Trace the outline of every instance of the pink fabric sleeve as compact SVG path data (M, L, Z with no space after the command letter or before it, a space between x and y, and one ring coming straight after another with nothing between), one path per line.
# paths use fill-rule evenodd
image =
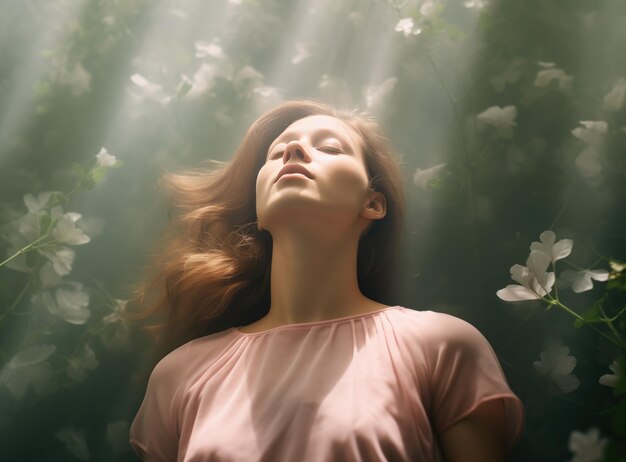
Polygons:
M439 325L435 341L431 340L427 346L430 352L429 357L432 381L431 385L432 395L432 416L437 433L441 433L473 412L478 406L487 401L495 399L502 399L505 407L507 445L511 447L520 437L524 427L524 409L521 400L511 391L496 355L485 337L473 326L465 321L450 315L443 315L444 319Z
M138 456L143 457L142 451L148 454L160 462L173 462L177 460L178 446L179 411L181 406L184 377L182 367L185 363L185 356L188 343L163 358L155 367L150 376L143 401L130 428L130 443Z

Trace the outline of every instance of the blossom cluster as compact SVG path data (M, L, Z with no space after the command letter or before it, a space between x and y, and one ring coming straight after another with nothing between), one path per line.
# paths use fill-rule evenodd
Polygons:
M510 268L511 278L520 284L512 284L496 292L497 296L503 300L511 302L540 299L551 293L556 278L554 272L547 271L550 264L554 265L557 260L567 257L572 251L573 243L572 239L562 239L557 242L555 233L549 229L540 234L540 242L533 242L530 247L531 251L526 262L526 266L515 264ZM574 292L578 293L592 289L593 285L591 279L599 281L607 281L609 274L608 270L601 269L587 269L577 270L579 271L565 270L561 276L561 280L568 283Z
M16 271L32 274L30 283L36 288L29 301L28 315L34 316L35 310L40 309L55 321L60 320L73 325L85 325L91 317L90 296L81 283L62 279L71 272L75 258L74 246L90 243L91 239L87 232L90 228L79 213L65 211L62 205L67 199L61 192L48 191L37 194L27 194L22 198L27 212L0 228L0 237L8 243L7 258L1 265ZM6 387L13 398L19 400L25 396L30 386L36 394L42 394L54 388L55 372L49 358L58 350L56 345L36 340L26 342L0 370L0 384ZM104 347L111 350L130 348L130 329L122 315L128 301L115 300L113 311L101 318L100 339ZM89 371L95 369L99 364L94 351L87 341L69 357L63 356L67 361L63 371L71 381L79 383L85 380ZM122 164L103 147L95 157L94 167L87 175ZM31 258L36 254L40 258Z

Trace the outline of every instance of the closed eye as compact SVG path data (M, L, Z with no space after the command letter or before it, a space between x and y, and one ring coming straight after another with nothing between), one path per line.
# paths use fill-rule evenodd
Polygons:
M324 147L320 147L319 150L327 152L340 153L343 151L339 148L330 146L326 146Z

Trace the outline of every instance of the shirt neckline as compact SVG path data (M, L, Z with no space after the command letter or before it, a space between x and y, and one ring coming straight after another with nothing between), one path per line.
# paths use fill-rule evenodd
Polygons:
M234 327L233 329L236 334L240 336L254 336L274 332L278 330L282 330L295 328L316 326L328 324L332 324L354 319L368 317L376 314L394 309L400 308L399 304L364 313L317 321L304 322L287 324L275 327L265 330L257 332L244 332L240 330L242 326Z

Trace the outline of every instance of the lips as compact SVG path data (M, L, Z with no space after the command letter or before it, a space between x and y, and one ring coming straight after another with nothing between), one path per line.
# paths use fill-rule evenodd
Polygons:
M305 167L300 164L287 164L281 169L276 178L275 183L282 175L292 173L299 173L304 175L311 179L314 177Z

